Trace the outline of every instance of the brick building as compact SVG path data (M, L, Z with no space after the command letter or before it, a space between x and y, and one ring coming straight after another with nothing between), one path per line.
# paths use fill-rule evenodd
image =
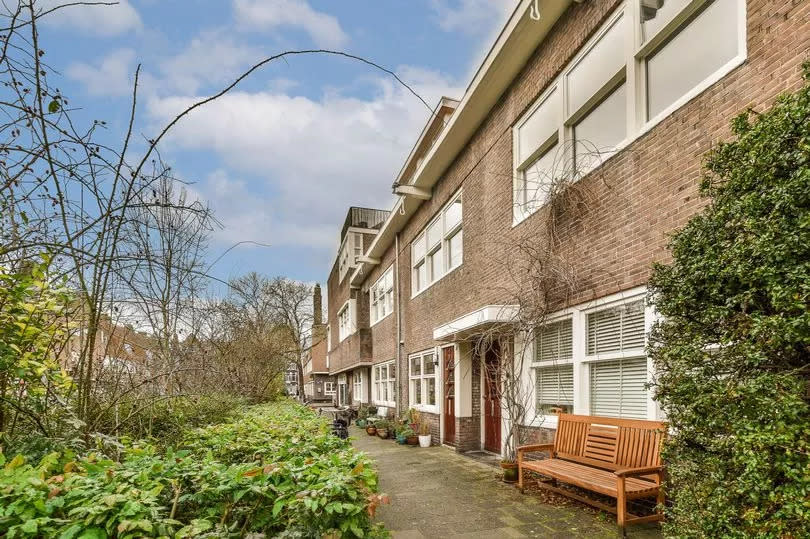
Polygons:
M326 361L327 351L327 326L323 321L322 294L320 284L316 283L313 290L313 322L308 344L303 363L303 374L304 380L303 384L304 396L307 401L314 402L331 402L335 394L335 387L334 378L329 373Z
M483 448L500 454L504 447L504 406L487 373L508 358L521 354L521 379L529 394L525 424L541 438L556 427L550 407L561 407L574 413L655 419L661 414L644 384L654 376L643 346L656 313L644 300L652 263L667 260L667 237L706 203L697 197L702 157L716 143L730 136L729 121L742 110L768 108L778 94L801 86L802 62L810 58L810 2L803 0L539 0L539 21L532 17L533 0L520 1L460 101L442 99L395 181L396 202L390 212L379 212L380 220L359 225L352 207L341 234L341 247L328 281L328 370L337 377L339 403L391 405L399 414L413 406L432 422L434 442L452 445L459 451ZM524 297L537 296L515 255L545 237L554 250L537 256L561 261L557 272L573 282L565 294L548 294L542 325L526 330Z

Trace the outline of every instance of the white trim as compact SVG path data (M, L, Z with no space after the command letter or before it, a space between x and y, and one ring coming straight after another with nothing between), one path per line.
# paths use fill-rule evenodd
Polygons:
M462 266L464 260L462 240L462 260L457 266L449 267L448 249L449 241L458 233L463 231L463 189L458 189L420 231L410 243L411 300L416 297L454 271ZM460 200L461 202L461 220L455 225L448 228L446 217L447 209ZM427 266L430 256L439 256L440 272L439 276L429 275ZM438 242L434 245L427 245L427 239L428 231L435 225L440 224L440 236ZM414 276L418 273L417 266L425 268L424 272L426 281L420 290L415 289L416 280ZM414 243L423 242L424 252L422 256L417 259L414 255Z
M396 360L392 359L384 362L376 363L371 366L371 388L372 402L374 405L396 408L396 392L397 386L396 381L396 377L398 373L391 377L390 370L392 366L398 371L396 367ZM393 396L395 398L388 400L383 400L379 399L379 393L377 387L377 383L386 384L393 384L392 387L387 389L393 391L392 395L389 391L389 397ZM378 381L376 371L382 367L386 367L386 377L383 381Z
M436 346L422 351L407 355L408 389L409 403L411 407L419 411L436 414L440 414L441 404L440 376L439 375L441 365L440 360L437 364L438 352ZM420 403L415 402L415 392L413 389L413 383L416 382L420 384L420 393L422 398L426 400L428 382L426 381L432 377L434 381L435 402L433 405ZM433 354L434 370L432 374L424 375L425 356ZM413 358L420 358L420 373L417 375L412 374L411 365Z
M396 308L396 300L394 290L395 287L393 270L395 265L392 263L382 272L380 276L369 289L369 305L370 327L374 327L378 323L387 318L392 314ZM384 298L388 291L385 287L385 278L390 274L391 280L391 304L385 315L380 318L376 318L376 304L374 300L375 289L382 283L383 289L383 303L385 300Z
M518 305L488 305L464 315L446 324L434 328L433 333L433 338L438 341L457 340L455 337L462 333L481 328L486 325L502 323L509 323L514 321L519 309Z

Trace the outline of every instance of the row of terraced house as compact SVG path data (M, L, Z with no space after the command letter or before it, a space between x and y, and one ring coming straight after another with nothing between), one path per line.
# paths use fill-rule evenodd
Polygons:
M810 2L801 0L520 0L460 100L442 98L396 178L380 178L380 190L394 181L395 204L389 209L349 208L328 282L324 387L339 405L375 404L399 415L414 407L430 422L433 442L467 450L503 451L507 417L497 367L521 353L521 377L528 391L525 432L546 440L556 427L552 408L593 415L656 419L662 416L646 385L655 375L644 349L656 309L644 299L652 264L668 260L667 237L706 204L698 195L702 156L719 141L730 138L730 119L745 109L763 110L781 93L798 87L810 44ZM536 327L526 327L533 310L543 312Z

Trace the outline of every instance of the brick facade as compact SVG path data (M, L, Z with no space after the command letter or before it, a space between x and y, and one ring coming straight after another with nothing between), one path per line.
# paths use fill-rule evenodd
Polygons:
M513 227L513 156L512 127L621 2L602 0L571 4L494 106L435 186L430 201L407 200L409 204L421 204L399 233L399 253L391 241L379 265L365 275L361 289L349 291L346 282L336 283L334 267L329 282L329 313L332 329L331 369L341 368L353 361L384 362L397 357L396 310L400 313L402 343L397 371L400 412L408 410L408 355L437 346L432 330L483 306L507 303L516 291L506 277L510 248L523 238L543 233L543 209ZM579 182L578 187L590 193L586 205L576 216L560 216L557 230L560 249L573 260L574 270L584 284L568 304L582 303L646 284L654 262L667 262L667 238L706 203L697 196L703 155L717 143L730 137L729 121L744 109L764 110L780 93L800 87L802 62L810 58L810 2L798 0L748 0L747 5L747 60L635 140ZM411 298L411 242L459 189L463 189L463 264L418 295ZM336 320L331 320L349 293L358 298L361 328L368 328L368 289L399 255L396 284L401 299L394 314L336 346ZM456 419L457 451L481 448L481 396L479 360L473 357L471 385L471 416ZM533 441L548 441L551 432L547 429L526 429L523 435ZM430 420L435 444L440 441L439 416L425 414Z

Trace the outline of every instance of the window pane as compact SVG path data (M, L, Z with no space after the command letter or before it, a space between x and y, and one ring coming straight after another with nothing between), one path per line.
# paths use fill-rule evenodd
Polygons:
M562 121L561 116L560 90L554 89L524 123L520 126L518 134L518 165L526 161L537 148L557 132Z
M426 393L427 391L427 400L426 404L431 405L436 405L436 382L434 377L426 379L427 388Z
M655 36L655 34L669 22L689 4L690 0L641 0L640 4L643 39L645 43Z
M463 258L463 230L460 230L450 238L447 244L448 250L448 269L451 269L461 265Z
M424 355L424 371L423 371L425 375L433 375L435 372L434 357L434 353Z
M418 271L418 286L417 290L421 290L426 287L427 281L427 264L424 263L419 266Z
M436 280L441 277L442 273L442 250L441 248L436 251L430 255L428 255L428 259L427 264L429 272L428 277L429 282L432 282Z
M447 231L451 230L462 221L462 201L460 196L449 205L445 212L445 230Z
M417 356L410 359L411 373L410 371L411 376L417 376L421 374L421 357Z
M414 396L414 403L422 404L422 384L420 379L412 380L412 384Z
M647 415L647 358L639 358L619 361L600 361L592 363L590 367L591 375L591 414L613 417L624 417L645 419Z
M389 378L393 380L396 376L396 368L395 363L391 363L390 365L389 363Z
M625 44L624 17L620 17L607 32L580 62L573 69L567 76L568 92L569 114L576 112L605 84L612 78L625 63Z
M626 138L626 91L625 84L623 84L598 105L574 127L575 151L577 168L576 172L581 175L585 174L600 164L614 153L616 146Z
M427 230L427 241L428 249L436 244L441 239L441 235L442 227L441 219L437 219Z
M695 19L662 48L647 60L648 119L653 118L736 56L738 52L738 13L737 0L715 0Z
M412 245L413 245L412 253L413 259L412 263L415 265L420 259L424 257L425 251L424 236L420 236Z
M558 151L558 146L556 143L523 170L523 189L522 200L517 201L525 203L527 211L533 211L545 204L555 179L559 174L562 168Z
M387 366L383 365L384 366L379 367L379 373L378 378L383 380L387 378Z

